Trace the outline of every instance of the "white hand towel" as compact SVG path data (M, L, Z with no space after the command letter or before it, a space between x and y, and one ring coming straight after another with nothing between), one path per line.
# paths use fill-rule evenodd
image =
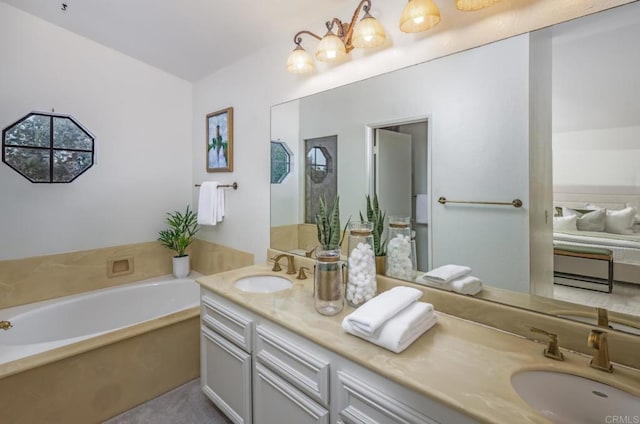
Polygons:
M225 215L225 189L221 187L217 188L217 197L216 195L217 201L216 216L217 222L221 222L223 219Z
M421 335L435 325L437 321L437 317L434 312L432 304L421 302L415 302L392 318L390 319L371 336L367 336L356 329L349 324L349 320L345 318L342 323L343 330L349 333L396 353L400 353L410 345Z
M421 224L428 224L428 199L427 194L416 194L416 210L415 214L416 218L416 223Z
M419 284L425 285L433 287L450 291L452 290L451 283L451 281L445 283L432 280L428 278L424 275L420 275L415 278L415 282Z
M198 210L198 224L203 225L215 225L219 220L217 219L219 202L218 197L219 191L218 187L219 183L214 181L206 181L201 184L199 193Z
M470 267L457 265L449 264L434 269L424 274L423 277L434 282L443 284L464 276L470 274L472 270Z
M355 328L361 333L365 335L371 335L388 320L411 304L417 301L423 294L420 290L413 288L402 286L398 286L382 293L368 301L345 318L351 326Z
M454 280L450 282L451 289L455 292L467 295L474 295L478 293L482 290L482 281L476 277L469 275Z

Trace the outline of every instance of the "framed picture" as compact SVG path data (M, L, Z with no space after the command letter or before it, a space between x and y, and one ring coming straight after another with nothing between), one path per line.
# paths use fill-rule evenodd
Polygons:
M211 113L206 116L206 164L207 172L229 172L233 170L233 108L231 107L219 111Z

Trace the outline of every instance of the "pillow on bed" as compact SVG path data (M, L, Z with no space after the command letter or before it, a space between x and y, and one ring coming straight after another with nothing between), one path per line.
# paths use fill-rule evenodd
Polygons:
M607 210L602 209L589 212L577 217L577 229L581 231L593 231L600 232L605 231Z
M562 207L562 217L575 216L577 219L576 223L577 227L577 230L584 231L590 231L603 232L605 229L605 224L606 212L604 209L596 210L585 210L573 209L565 207Z
M620 210L606 210L605 227L605 231L610 233L619 234L633 234L633 225L636 213L635 209L631 207Z
M577 228L577 216L573 215L575 216L571 216L555 217L553 219L553 227L554 231L575 231Z

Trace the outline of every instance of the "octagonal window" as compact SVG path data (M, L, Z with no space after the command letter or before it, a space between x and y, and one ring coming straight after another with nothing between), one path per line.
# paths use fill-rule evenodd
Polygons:
M292 153L286 143L279 141L271 141L271 184L280 184L291 171L291 159Z
M3 129L2 136L2 161L33 183L67 183L72 181L94 164L94 136L71 116L32 112L13 124Z

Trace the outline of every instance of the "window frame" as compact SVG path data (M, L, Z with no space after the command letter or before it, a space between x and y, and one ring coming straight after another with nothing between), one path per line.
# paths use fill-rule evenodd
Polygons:
M34 111L29 113L11 124L5 127L2 132L2 162L26 179L30 182L36 184L58 184L71 183L95 164L95 136L72 116L70 115L45 112L38 112ZM49 165L48 180L39 181L35 181L6 160L6 153L7 148L49 151ZM49 118L49 142L48 146L31 146L8 144L6 138L8 132L18 125L33 116L39 116ZM76 174L69 181L54 181L54 154L56 151L79 152L90 153L91 157L91 164ZM91 140L91 149L67 148L55 147L54 128L54 118L68 119Z

